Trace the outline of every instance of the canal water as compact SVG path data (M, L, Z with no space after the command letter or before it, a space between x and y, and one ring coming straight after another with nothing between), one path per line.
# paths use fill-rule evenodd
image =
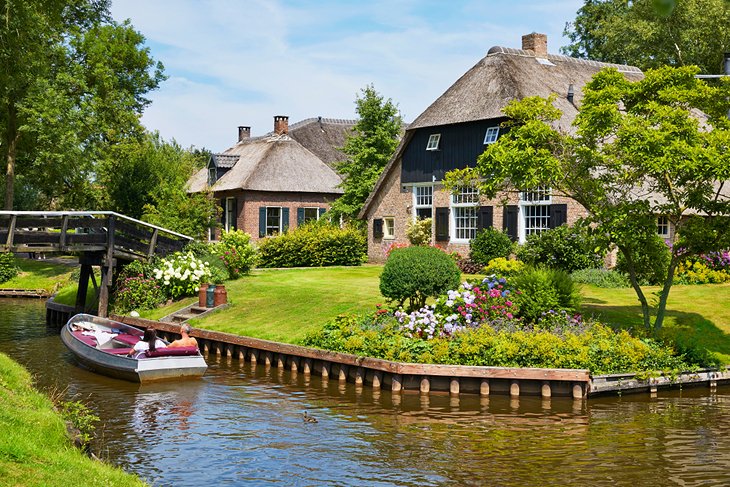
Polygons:
M424 396L409 393L400 395L310 378L277 369L209 357L209 370L202 380L141 385L105 378L78 367L55 331L44 326L45 307L41 301L0 300L0 350L30 369L39 387L47 391L63 391L67 398L85 402L102 418L96 449L101 456L155 485L181 485L423 486L540 485L581 486L594 485L730 485L730 388L696 389L661 393L657 398L641 395L593 399L586 402L560 398L549 400L531 397ZM301 418L305 410L319 421L306 424Z

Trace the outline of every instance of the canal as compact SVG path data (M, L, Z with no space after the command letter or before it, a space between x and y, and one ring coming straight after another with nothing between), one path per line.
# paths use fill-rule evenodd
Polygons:
M404 394L398 395L314 377L293 376L287 371L209 357L209 370L202 380L141 385L104 378L77 367L54 330L44 327L45 308L41 301L0 300L0 349L33 372L38 386L45 391L64 391L66 398L85 401L102 419L96 449L99 455L148 481L151 485L350 485L354 486L507 485L680 485L685 486L730 485L730 388L722 387L710 395L709 389L692 389L660 394L657 399L644 395L591 399L588 403L565 398L522 398ZM306 424L301 418L305 410L319 421Z

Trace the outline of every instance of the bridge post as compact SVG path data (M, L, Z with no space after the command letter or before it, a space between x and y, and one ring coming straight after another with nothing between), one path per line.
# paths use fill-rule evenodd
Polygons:
M106 254L101 266L101 278L98 311L99 317L108 317L108 311L110 288L112 284L112 280L115 260L114 257L114 245L115 219L114 214L108 217L107 236L107 245Z

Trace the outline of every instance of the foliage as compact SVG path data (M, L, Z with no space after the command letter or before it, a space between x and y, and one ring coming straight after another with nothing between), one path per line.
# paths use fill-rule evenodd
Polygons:
M602 265L606 247L596 238L588 225L580 223L573 226L563 225L537 233L528 236L525 243L517 248L517 258L529 265L541 265L570 272L587 268L596 268Z
M164 300L165 296L158 282L154 277L154 266L140 261L133 261L123 267L118 276L116 282L116 288L113 295L113 307L115 312L120 313L126 313L133 310L148 309L154 308Z
M550 124L562 115L552 104L554 98L529 97L509 104L504 110L510 130L480 156L474 173L481 176L480 192L493 198L499 191L546 186L573 199L587 209L597 232L617 247L626 259L629 278L642 306L645 327L652 328L649 304L637 278L637 267L645 246L656 234L656 215L664 215L674 228L671 244L671 260L664 276L653 325L654 329L661 328L675 268L686 256L730 247L730 234L727 230L730 213L730 200L716 189L730 177L730 123L726 117L730 102L730 82L710 84L696 78L697 68L665 68L646 71L644 79L633 82L614 69L601 70L583 89L584 95L573 133L560 131ZM706 114L701 123L697 119L698 109Z
M257 258L255 249L250 242L250 235L240 230L222 233L219 243L215 245L214 250L218 257L224 264L230 278L237 279L242 275L248 273L254 265Z
M668 65L677 66L698 65L704 73L721 74L723 70L723 55L730 43L730 34L726 26L730 24L730 7L726 0L641 0L629 2L622 0L587 0L578 12L574 22L567 24L564 34L570 39L571 44L562 49L563 53L573 56L609 62L634 65L644 69Z
M467 274L477 274L482 273L484 269L484 265L471 259L459 258L455 260L457 266L462 273Z
M65 401L61 403L61 413L65 420L70 422L77 432L77 439L80 443L83 450L88 450L90 444L94 437L95 428L95 424L99 422L100 418L94 414L91 409L80 401Z
M387 260L380 278L380 290L383 296L396 302L401 307L407 299L409 303L408 310L414 310L424 307L427 297L435 297L449 289L454 289L459 285L460 272L453 260L450 256L439 249L432 247L415 246L399 249L392 252Z
M509 278L523 271L525 267L524 263L518 260L513 260L500 257L495 259L490 260L486 267L484 267L483 272L488 275L494 275L498 277Z
M715 269L709 266L706 261L697 259L683 262L678 265L677 271L675 277L675 282L682 284L702 284L730 282L730 268L725 268Z
M644 238L637 239L637 245L632 254L632 259L630 264L625 253L620 252L617 259L616 270L627 275L633 270L636 280L642 285L662 285L666 277L667 273L672 257L670 249L662 238L655 233L651 233Z
M224 261L217 252L218 243L211 243L200 241L191 241L184 249L185 252L190 252L201 261L207 263L210 274L209 278L211 283L220 284L227 280L231 277Z
M19 272L19 268L16 263L14 254L10 252L4 252L0 254L0 283L3 283L17 276Z
M341 215L354 220L357 216L384 168L397 147L402 129L402 122L397 106L389 99L385 100L375 89L373 85L367 85L355 101L356 109L359 118L353 129L353 135L348 137L342 150L348 156L347 160L337 164L336 169L343 177L344 194L335 201L328 213L334 222Z
M579 292L569 274L561 270L545 268L529 268L512 278L511 284L521 292L514 299L519 308L519 316L529 323L536 323L544 312L551 310L556 311L564 310L572 313L580 305L580 297Z
M418 219L414 221L409 221L406 230L406 236L411 244L412 245L427 245L431 242L432 230L432 218L425 218L423 219Z
M191 252L177 252L162 260L159 265L154 271L154 276L157 281L161 282L161 287L164 295L172 299L177 299L183 296L191 296L198 292L200 284L207 280L210 276L209 264L199 259Z
M342 227L324 220L308 222L284 234L260 240L258 246L258 266L263 267L312 267L342 265L349 266L361 265L366 258L366 239L364 234L361 230L349 225Z
M630 287L630 283L626 275L618 271L601 268L594 269L581 269L570 274L574 282L584 284L590 284L602 288L623 288Z
M508 258L512 251L513 243L505 233L490 226L479 231L476 235L470 242L470 259L483 265L485 265L493 259L500 258Z
M390 244L386 250L385 254L387 259L393 251L397 249L410 247L408 243L404 243L394 242Z

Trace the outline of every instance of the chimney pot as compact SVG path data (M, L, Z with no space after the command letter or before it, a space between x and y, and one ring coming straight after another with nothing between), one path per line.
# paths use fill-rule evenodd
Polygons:
M547 47L547 36L548 35L534 32L533 33L522 36L522 49L533 51L536 57L543 58L547 58L548 54Z
M274 116L274 131L276 135L284 135L288 134L288 116L278 115L280 116Z
M250 136L251 127L249 126L239 126L238 129L238 141L240 142L251 137Z

